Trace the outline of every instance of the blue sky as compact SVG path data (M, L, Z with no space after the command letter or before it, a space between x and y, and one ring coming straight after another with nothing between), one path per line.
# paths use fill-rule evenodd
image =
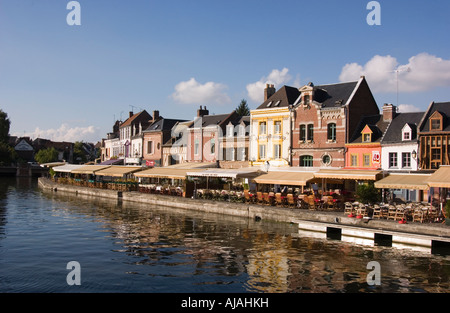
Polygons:
M259 105L265 82L274 83L278 88L284 85L299 87L311 81L317 85L357 80L360 75L365 75L380 107L387 102L397 104L395 69L399 71L399 103L402 110L425 110L431 101L450 101L450 20L450 2L446 0L419 1L381 0L381 25L369 26L366 21L368 0L324 0L312 1L290 0L271 1L261 0L183 0L161 1L139 0L78 0L81 7L81 26L69 26L66 21L69 0L0 0L0 108L7 112L12 122L10 133L14 135L73 141L80 140L96 142L110 132L115 119L125 119L130 110L159 110L161 115L168 118L192 119L200 105L205 106L214 114L230 113L245 98L252 110Z

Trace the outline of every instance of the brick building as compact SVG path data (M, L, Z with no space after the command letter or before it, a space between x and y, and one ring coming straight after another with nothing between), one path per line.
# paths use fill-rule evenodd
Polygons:
M297 167L332 168L343 168L345 164L345 158L346 144L349 143L363 116L375 115L379 114L379 109L365 78L361 77L359 81L316 86L311 83L299 89L300 95L293 105L292 109L292 166Z

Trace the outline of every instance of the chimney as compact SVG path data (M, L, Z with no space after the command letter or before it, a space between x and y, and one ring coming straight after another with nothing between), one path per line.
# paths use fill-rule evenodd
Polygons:
M383 106L383 121L392 121L396 115L397 111L397 107L392 104L388 104L386 102Z
M158 120L160 116L159 117L159 112L158 110L154 110L153 113L153 121L154 121Z
M264 90L264 101L267 101L274 93L275 95L276 90L273 84L266 84L266 88Z
M129 113L129 117L130 119L133 115L133 112L131 110Z
M199 110L197 110L197 117L201 117L207 115L209 115L209 110L206 109L206 105L203 109L201 105Z

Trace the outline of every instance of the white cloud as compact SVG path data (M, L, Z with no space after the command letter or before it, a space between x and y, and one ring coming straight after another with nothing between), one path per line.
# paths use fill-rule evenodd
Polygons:
M249 84L246 86L249 98L254 101L260 103L264 101L264 89L266 84L274 84L276 88L289 82L292 78L289 73L289 69L283 68L281 71L276 69L272 70L272 71L267 77L263 77L258 81L254 83ZM297 77L296 81L299 81L299 77Z
M96 143L101 137L99 133L99 128L93 126L83 127L71 127L67 124L63 124L57 129L47 129L45 130L38 127L31 133L25 134L25 136L28 136L34 139L39 138L47 139L59 142L61 141L72 142L80 141ZM22 136L21 134L16 136Z
M223 104L230 103L231 101L230 97L223 91L227 89L227 86L223 84L212 82L208 82L204 84L201 84L194 79L196 78L192 78L189 80L178 83L175 87L175 92L171 96L176 102L183 104Z
M371 88L375 92L397 92L397 76L396 72L398 69L398 87L400 92L419 92L432 90L437 87L450 86L450 60L446 60L426 53L422 53L410 58L407 64L402 65L398 63L397 59L391 56L384 56L376 55L364 65L353 63L348 64L343 67L339 78L341 82L357 80L362 75L366 76Z
M423 110L413 105L409 104L400 104L398 107L398 112L402 113L413 112L422 112Z

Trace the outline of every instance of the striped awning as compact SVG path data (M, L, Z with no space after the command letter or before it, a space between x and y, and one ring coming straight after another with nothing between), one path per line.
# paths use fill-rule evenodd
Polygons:
M253 179L254 182L260 184L275 184L293 186L305 186L308 182L314 178L314 172L299 172L273 171L259 176Z
M74 170L78 169L82 167L84 167L84 165L70 164L65 164L65 165L53 167L53 170L56 172L61 172L70 173Z
M191 172L200 171L203 169L192 169L172 168L168 168L163 167L159 168L153 168L134 173L134 176L144 178L146 177L151 178L165 178L182 179L186 179L187 173L187 172Z
M431 175L427 174L390 174L390 175L374 183L374 187L381 189L407 189L428 190L429 188L427 181Z
M193 172L191 171L187 172L187 176L202 177L210 177L227 178L231 178L235 179L240 178L254 178L261 175L263 173L257 168L250 168L230 169L210 168L212 169L207 169L200 171Z
M315 178L320 178L341 179L364 180L378 180L381 176L382 172L375 170L362 170L340 169L322 169L315 173Z
M137 172L143 169L139 166L113 166L115 165L108 167L95 172L95 175L100 176L102 176L123 177L125 175Z
M450 188L450 166L441 166L437 171L430 176L427 180L429 187L444 188Z
M72 173L77 174L93 174L96 172L106 168L110 167L110 165L86 165L79 168L72 170Z

